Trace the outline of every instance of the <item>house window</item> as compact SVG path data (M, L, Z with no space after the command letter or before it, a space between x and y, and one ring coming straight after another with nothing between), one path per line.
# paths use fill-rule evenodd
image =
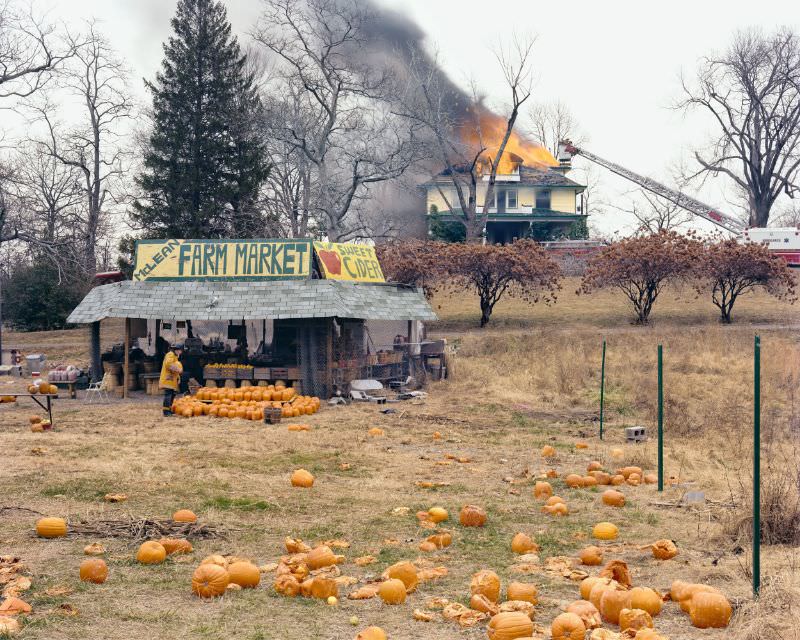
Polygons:
M507 190L506 193L506 207L509 209L517 209L518 205L517 190Z
M538 190L536 193L536 209L551 209L551 194L550 190Z

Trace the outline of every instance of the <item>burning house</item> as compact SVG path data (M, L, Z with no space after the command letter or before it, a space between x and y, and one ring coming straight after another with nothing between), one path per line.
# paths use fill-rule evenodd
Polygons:
M560 164L547 149L512 133L498 167L492 198L485 222L485 242L505 244L518 238L529 237L542 241L586 237L586 215L582 194L586 187L566 176L572 166L567 162ZM434 222L451 223L463 220L456 182L465 185L463 191L467 192L466 185L473 180L478 213L483 210L489 185L491 169L489 158L492 150L480 157L475 169L454 167L443 171L421 185L426 198L426 211L430 233ZM469 136L478 135L462 128L461 135L469 143L475 143ZM492 133L492 124L482 123L481 130L483 136Z

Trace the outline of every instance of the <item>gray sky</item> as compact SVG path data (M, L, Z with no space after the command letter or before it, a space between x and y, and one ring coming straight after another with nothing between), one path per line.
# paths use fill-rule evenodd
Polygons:
M490 104L502 105L504 93L490 49L516 29L537 34L535 100L559 99L569 105L587 139L587 149L652 177L666 177L666 166L686 156L690 148L707 140L709 122L701 117L689 117L671 108L681 95L680 78L682 72L691 77L701 57L724 48L736 29L757 25L769 30L783 24L800 29L800 2L753 0L648 2L610 1L534 2L530 0L378 0L381 4L409 14L428 35L430 45L438 50L450 77L465 85L473 77L489 97ZM145 100L141 77L152 78L162 59L161 43L168 37L176 0L45 0L40 6L51 7L52 16L73 22L94 17L133 71L133 86ZM260 0L227 0L229 16L243 43L260 10ZM699 193L720 208L733 212L733 194L724 190L721 178ZM617 202L631 186L599 169L605 199ZM624 215L612 214L593 223L606 232L627 226L631 220Z

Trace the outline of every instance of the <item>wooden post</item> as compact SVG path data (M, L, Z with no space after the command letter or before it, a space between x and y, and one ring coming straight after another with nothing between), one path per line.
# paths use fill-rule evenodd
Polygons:
M102 380L103 376L101 357L101 326L100 321L94 321L90 327L90 374L93 381L97 381Z
M130 318L125 317L124 347L124 356L123 379L123 397L125 400L128 396L129 361L130 341Z
M329 318L326 322L326 369L325 373L326 387L326 393L329 397L332 395L333 377L332 368L333 370L333 319Z

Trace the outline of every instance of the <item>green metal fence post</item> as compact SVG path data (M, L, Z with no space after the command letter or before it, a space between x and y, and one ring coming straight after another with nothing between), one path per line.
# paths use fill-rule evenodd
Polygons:
M603 340L602 350L601 371L600 405L600 423L599 436L602 441L603 439L603 431L604 409L604 390L605 368L606 346L606 340Z
M662 493L664 476L663 469L663 348L660 343L658 346L657 368L658 386L658 481L658 491Z
M754 493L753 498L753 547L752 551L753 561L753 591L755 596L759 596L760 586L760 535L761 531L760 522L760 402L760 337L756 334L754 344L754 437L753 470Z

